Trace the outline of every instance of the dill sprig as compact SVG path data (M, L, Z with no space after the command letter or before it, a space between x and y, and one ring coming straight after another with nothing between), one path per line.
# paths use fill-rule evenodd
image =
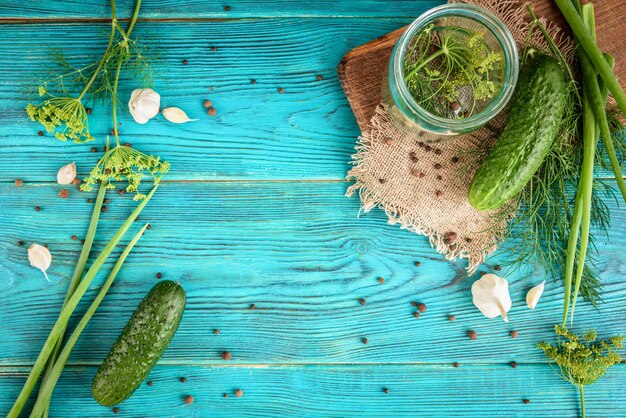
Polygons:
M624 338L620 336L615 336L606 341L598 341L596 332L592 330L587 331L580 337L569 330L563 325L555 325L555 332L558 338L556 346L542 341L537 345L544 353L547 358L555 362L558 367L557 374L562 378L578 388L581 398L582 417L585 418L585 409L584 386L592 384L605 374L610 367L620 362L621 358L616 350L624 348Z
M87 113L82 101L93 85L106 62L107 57L111 50L116 31L113 25L106 51L93 73L87 80L81 92L75 97L68 94L64 97L57 97L49 93L48 82L43 82L38 88L40 96L49 95L48 99L38 105L28 104L26 110L28 115L31 120L40 122L49 132L53 132L58 127L62 132L56 132L54 136L61 141L71 137L76 142L81 142L80 138L84 137L88 141L93 139L88 130ZM83 80L82 70L73 70L66 74L72 80ZM64 74L54 78L58 83L58 88L65 94ZM67 111L66 107L71 105L72 111ZM82 128L81 132L76 130ZM49 114L54 115L53 119Z
M447 117L469 116L476 113L481 102L494 97L501 87L501 83L494 75L494 70L503 60L502 54L494 51L486 45L483 32L472 32L459 26L436 26L432 24L423 29L412 41L403 61L404 80L409 91L419 105L431 112Z
M50 63L52 68L49 75L39 82L38 90L40 96L46 96L45 100L38 104L28 104L26 111L31 120L39 122L50 133L54 132L56 138L63 141L71 138L75 142L87 142L95 139L89 132L84 101L109 100L118 101L114 88L116 77L120 77L117 71L118 63L121 71L127 72L144 87L150 87L153 82L153 74L149 64L150 58L154 55L153 51L131 36L137 17L135 13L127 30L123 29L117 19L114 1L111 1L112 19L106 50L103 55L96 61L82 67L78 67L69 62L62 51L56 50L51 53ZM141 1L137 1L135 12L139 10Z
M38 104L29 104L26 109L29 118L42 124L48 132L54 132L56 138L63 141L70 139L76 142L88 142L95 138L89 133L88 114L83 104L84 100L110 100L112 105L112 120L115 143L114 148L109 148L107 136L107 151L85 179L81 189L85 191L92 191L94 185L106 181L109 188L113 188L112 181L126 181L126 191L136 194L134 199L144 199L145 195L138 192L141 181L146 174L151 176L156 184L169 169L171 165L158 157L144 154L137 150L120 144L117 117L118 106L123 106L118 97L118 87L121 74L127 72L144 87L152 86L153 74L148 62L155 52L131 36L138 18L141 0L136 1L135 10L128 27L124 30L117 19L115 1L111 3L111 25L106 49L99 60L83 67L76 67L68 61L62 52L55 51L51 58L58 72L50 75L39 84L39 96L46 96L45 100ZM81 91L74 95L70 91Z
M118 90L120 75L126 66L143 69L144 74L150 74L145 57L140 53L136 42L130 36L136 23L139 1L130 24L126 30L122 29L117 20L114 2L112 4L112 26L120 38L108 52L109 56L103 66L102 73L101 90L96 90L97 94L101 93L110 94L111 98L113 131L115 146L109 150L108 137L105 155L99 160L80 188L85 191L93 190L93 185L105 181L109 182L109 186L111 181L123 181L127 182L126 191L135 193L135 200L144 199L146 196L138 191L142 179L145 173L149 173L157 184L170 167L168 161L161 161L160 157L145 154L120 143L117 118L118 102Z

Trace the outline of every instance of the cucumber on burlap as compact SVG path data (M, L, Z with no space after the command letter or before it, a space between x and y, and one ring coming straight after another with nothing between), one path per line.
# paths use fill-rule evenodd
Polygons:
M521 191L543 162L559 132L566 104L567 92L567 85L562 67L555 59L537 51L531 51L523 65L505 127L492 150L476 173L470 186L468 198L470 203L477 209L484 210L499 208Z

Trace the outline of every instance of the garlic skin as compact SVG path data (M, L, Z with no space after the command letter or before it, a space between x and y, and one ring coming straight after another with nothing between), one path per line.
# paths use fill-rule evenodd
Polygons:
M491 274L486 274L481 278L474 282L471 288L474 305L480 310L482 314L488 318L494 318L501 315L505 322L509 322L507 315L508 311L511 309L512 303L509 293L508 286L508 282L504 278Z
M60 168L57 174L57 183L63 185L71 184L76 177L76 167L75 163L70 163Z
M29 247L28 252L28 258L31 266L35 267L41 270L44 274L47 281L50 281L47 275L46 270L51 266L52 257L50 251L45 247L38 244L34 244Z
M542 283L534 287L529 290L526 296L526 300L527 304L530 309L535 309L536 306L544 290L545 286L545 280Z
M185 112L181 109L174 107L168 107L170 108L163 109L162 113L165 118L169 121L175 123L184 123L192 121L196 121L199 119L190 119Z
M160 105L160 95L152 89L145 88L147 89L135 89L132 93L128 104L129 110L135 121L140 124L144 124L159 113Z

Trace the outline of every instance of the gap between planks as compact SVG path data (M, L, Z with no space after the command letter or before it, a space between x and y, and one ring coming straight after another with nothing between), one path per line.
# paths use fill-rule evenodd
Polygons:
M234 364L208 363L196 362L159 362L156 366L163 367L199 367L222 368L251 368L266 369L319 367L332 368L350 368L357 369L365 367L395 367L434 368L456 368L452 362L400 362L396 363L378 362L349 363L345 362L330 363L312 362L275 363L259 364L248 364L244 363ZM490 363L468 362L464 362L457 368L470 367L479 368L499 366L510 368L510 362L503 363L499 362ZM6 370L19 369L29 369L33 366L30 364L5 364L0 366L0 373ZM64 368L74 368L76 369L100 366L101 362L89 362L85 363L75 363L67 364ZM543 366L552 364L545 362L517 362L518 366ZM624 360L615 366L621 368L626 366Z
M340 183L348 183L349 181L345 179L257 179L259 180L251 179L188 179L168 180L162 179L159 183L180 183L184 184L189 183L333 183L331 184ZM50 186L58 185L57 183L48 181L36 181L31 181L25 182L25 185ZM15 180L0 180L0 185L5 184L13 184Z
M383 16L384 17L375 16L362 16L358 15L348 16L324 15L291 15L289 16L267 16L232 18L209 18L211 17L202 18L139 18L138 23L144 22L167 23L191 23L220 22L233 22L248 21L271 20L318 19L362 19L385 20L396 20L413 19L417 16L413 15ZM20 18L0 17L0 25L13 25L17 24L22 25L55 24L68 24L111 23L111 18ZM129 22L131 18L118 18L118 22Z
M230 183L334 183L349 183L353 181L344 179L214 179L216 180L209 179L167 180L162 178L161 183ZM27 184L42 186L57 185L57 183L46 181L29 181ZM613 177L596 177L594 181L610 181L616 179ZM14 183L14 180L0 180L0 184L10 184ZM626 180L626 174L623 178Z

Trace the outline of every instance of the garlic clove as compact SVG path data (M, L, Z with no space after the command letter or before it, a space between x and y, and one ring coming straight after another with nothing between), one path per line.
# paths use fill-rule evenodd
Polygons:
M197 119L190 119L185 112L181 109L174 107L168 107L170 108L163 109L162 113L165 118L169 121L175 123L184 123L199 120Z
M529 290L526 296L526 300L527 304L530 309L534 309L536 306L540 298L541 297L545 287L545 281L542 282L542 283L534 287Z
M474 282L471 289L473 297L473 303L481 312L485 316L489 318L494 318L501 315L505 322L509 322L507 314L511 308L512 304L508 289L508 282L504 278L491 274L486 274L478 280Z
M148 117L146 117L140 114L136 114L135 116L134 114L134 120L139 124L145 124L151 119Z
M75 163L70 163L60 168L57 173L57 183L62 185L71 184L76 177L76 167Z
M152 89L135 89L132 93L128 104L129 110L135 121L140 124L144 124L159 113L160 107L160 95Z
M50 251L45 247L38 244L34 244L29 247L28 252L28 256L31 266L35 267L39 269L44 273L46 280L50 281L48 278L46 271L51 264L52 258Z

